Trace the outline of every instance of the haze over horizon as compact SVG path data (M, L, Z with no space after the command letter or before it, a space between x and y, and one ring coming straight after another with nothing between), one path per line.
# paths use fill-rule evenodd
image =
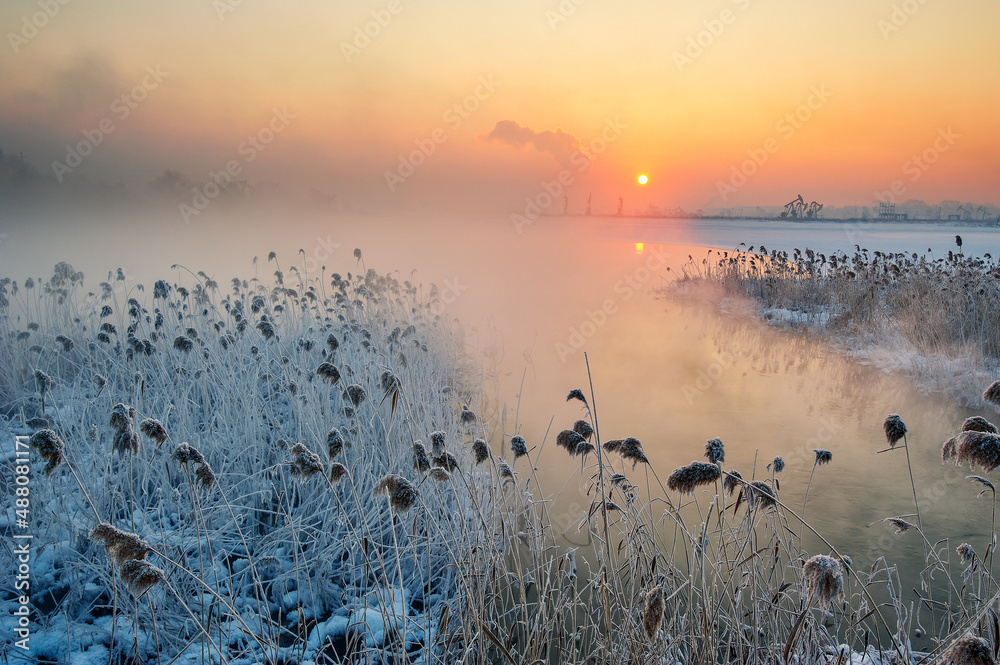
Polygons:
M317 205L353 211L451 210L519 213L553 182L551 212L580 210L592 194L595 213L612 213L619 195L629 211L780 206L799 194L830 206L867 206L875 199L996 203L996 177L1000 170L1000 132L994 120L1000 94L999 47L993 28L1000 17L1000 4L985 0L944 3L851 0L821 6L779 1L727 0L710 3L602 3L577 0L521 0L498 5L378 0L333 7L314 0L264 7L236 0L183 0L165 5L123 5L105 0L84 4L63 0L15 0L0 7L5 45L0 70L6 93L0 99L0 168L0 192L42 204L76 190L107 189L156 194L174 208L212 198L213 187L308 200ZM21 153L28 165L16 174Z

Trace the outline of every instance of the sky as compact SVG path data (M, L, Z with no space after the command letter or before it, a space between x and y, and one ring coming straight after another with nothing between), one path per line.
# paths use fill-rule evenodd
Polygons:
M182 211L240 187L362 211L454 209L530 213L532 203L552 212L581 212L589 196L596 212L612 212L620 195L631 209L709 209L783 204L799 195L835 206L869 205L874 199L995 202L1000 165L1000 38L1000 4L995 0L853 0L807 2L784 0L645 1L559 0L454 1L172 0L168 3L64 0L5 0L0 6L0 149L25 158L57 192L93 188L94 182L159 196Z

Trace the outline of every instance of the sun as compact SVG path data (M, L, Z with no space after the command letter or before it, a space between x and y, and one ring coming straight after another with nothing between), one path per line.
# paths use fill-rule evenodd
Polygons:
M637 180L640 185L645 185L648 181L648 177L644 174L638 176Z

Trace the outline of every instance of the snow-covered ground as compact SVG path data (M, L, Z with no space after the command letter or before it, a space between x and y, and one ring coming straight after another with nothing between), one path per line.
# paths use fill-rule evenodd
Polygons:
M293 270L268 287L236 281L223 288L200 273L184 285L158 282L146 292L113 279L86 296L78 274L64 263L45 284L3 284L4 305L0 310L0 358L4 367L1 426L7 499L0 521L8 542L29 544L30 588L15 590L13 577L4 582L3 611L16 622L19 592L30 595L30 634L22 645L4 644L6 656L86 665L120 657L149 662L389 662L438 663L450 650L435 634L442 615L465 612L456 559L471 564L496 554L489 539L495 518L489 497L496 479L490 462L477 466L468 444L491 433L473 412L481 397L464 364L463 347L440 322L436 290L421 298L415 286L372 272L323 284L306 283ZM129 563L153 575L149 590L126 573ZM19 556L6 547L0 557L3 570L17 570ZM426 449L429 465L415 466L418 445ZM15 487L28 487L25 504L15 504ZM104 541L91 530L99 526L114 536ZM134 542L126 555L114 539Z

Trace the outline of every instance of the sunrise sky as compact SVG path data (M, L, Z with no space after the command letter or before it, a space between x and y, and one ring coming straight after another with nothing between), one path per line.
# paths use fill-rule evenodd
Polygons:
M23 156L47 176L61 181L121 183L139 191L169 168L198 185L235 163L233 179L294 192L330 195L354 209L515 209L563 171L571 206L581 207L589 192L607 209L621 193L635 206L702 208L783 204L798 194L834 205L866 205L899 180L897 200L996 202L1000 160L1000 4L995 0L842 0L835 2L716 0L711 2L562 0L340 2L232 0L176 0L154 3L66 0L7 0L0 5L0 82L0 149ZM113 130L68 172L52 165L68 163L67 147L97 136L102 122ZM263 130L267 145L246 141ZM640 172L650 177L642 188L635 181Z

